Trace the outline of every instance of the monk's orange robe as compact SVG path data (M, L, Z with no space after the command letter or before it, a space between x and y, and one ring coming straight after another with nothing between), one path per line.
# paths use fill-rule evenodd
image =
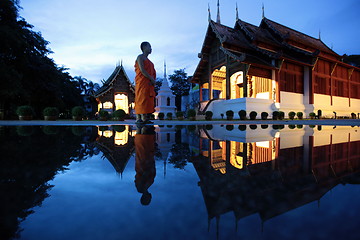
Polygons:
M136 74L135 81L135 113L138 114L144 114L153 113L155 110L155 89L150 80L143 75L138 65L138 63L136 60L135 65L135 70ZM154 68L154 64L148 59L147 59L145 60L144 61L144 67L148 74L154 78L155 80L156 76L156 72Z
M143 193L147 191L147 190L154 182L156 174L155 161L154 157L155 151L155 135L136 134L134 142L135 146L135 168L136 172L135 179L135 184L137 189L139 193Z

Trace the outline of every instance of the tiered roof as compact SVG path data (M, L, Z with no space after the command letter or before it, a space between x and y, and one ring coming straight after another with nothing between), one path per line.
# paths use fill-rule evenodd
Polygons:
M130 91L133 91L131 92L135 93L135 88L133 84L130 81L122 65L118 65L113 72L109 77L104 83L102 87L101 87L94 93L94 97L99 97L108 92L112 87L117 76L121 74L123 74L125 81L128 83Z
M207 69L211 47L214 40L220 41L220 49L227 55L240 62L251 64L260 65L266 68L276 69L277 65L272 60L290 59L306 65L314 65L314 58L319 57L331 59L333 61L341 61L341 57L327 46L319 39L314 38L305 34L275 22L264 17L259 26L252 25L239 19L236 22L234 28L229 27L213 21L210 21L200 55L198 56L201 58L193 77L193 82L199 82L203 73L203 70Z

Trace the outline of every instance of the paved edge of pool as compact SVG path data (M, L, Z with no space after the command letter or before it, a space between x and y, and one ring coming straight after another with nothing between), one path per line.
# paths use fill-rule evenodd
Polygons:
M318 119L314 120L230 120L232 121L224 120L216 120L212 121L200 120L195 121L179 120L153 120L154 124L152 125L209 125L222 125L231 124L238 125L240 124L245 125L255 124L259 125L263 124L276 125L326 125L349 126L360 126L360 119ZM82 121L60 120L55 121L35 120L28 121L10 120L0 120L0 126L8 126L31 125L48 125L71 126L75 126L79 125L84 126L98 126L121 125L135 125L135 120L115 121L96 121L86 120Z

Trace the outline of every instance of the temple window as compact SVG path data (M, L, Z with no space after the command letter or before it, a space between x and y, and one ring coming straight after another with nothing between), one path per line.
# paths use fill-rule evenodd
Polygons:
M113 108L113 104L110 102L107 102L103 103L103 108L106 109L112 109Z
M116 94L115 97L115 106L116 110L121 109L125 111L127 113L129 113L129 109L128 96L125 94Z
M226 68L227 67L223 66L219 69L217 69L213 71L211 79L212 83L212 97L213 99L226 98Z
M230 99L242 98L243 96L243 72L241 71L234 73L230 78L231 91L230 95L231 93Z

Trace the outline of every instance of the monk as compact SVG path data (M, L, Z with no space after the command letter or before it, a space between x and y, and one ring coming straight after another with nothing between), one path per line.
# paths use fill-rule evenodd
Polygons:
M156 174L155 161L154 157L155 151L155 130L154 126L142 125L137 127L137 133L135 136L134 145L135 143L135 168L136 172L135 179L135 185L138 192L142 194L140 201L142 205L149 205L151 201L152 197L151 193L148 191L149 187L153 184Z
M135 70L136 74L135 79L135 103L136 123L154 123L150 121L150 116L155 110L155 84L156 72L154 68L154 64L148 59L148 55L153 51L149 42L142 42L140 47L143 53L138 56L135 65Z

